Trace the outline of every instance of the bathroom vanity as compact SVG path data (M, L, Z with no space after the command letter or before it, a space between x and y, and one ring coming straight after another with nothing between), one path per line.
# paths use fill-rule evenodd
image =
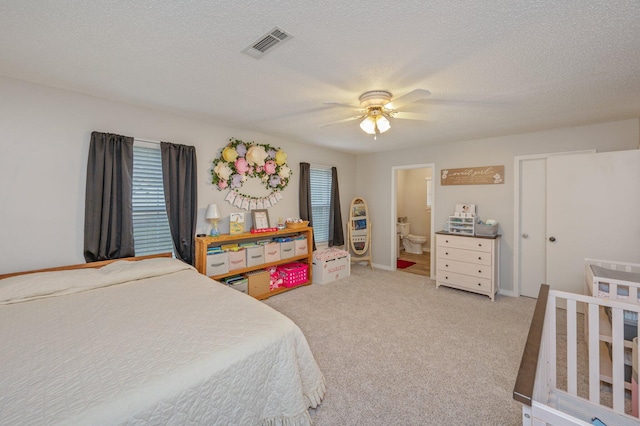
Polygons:
M467 236L455 235L449 232L439 231L436 235L436 287L443 286L465 290L488 296L494 302L495 295L499 288L499 260L500 236Z

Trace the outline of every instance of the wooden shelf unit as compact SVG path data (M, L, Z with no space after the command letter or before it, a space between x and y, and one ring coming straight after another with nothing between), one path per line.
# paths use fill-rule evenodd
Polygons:
M225 234L216 237L212 236L200 237L196 237L196 268L201 274L206 275L207 248L211 246L217 246L236 243L258 241L268 239L275 237L285 237L300 234L304 234L307 239L307 254L287 258L281 260L238 269L222 274L211 276L209 277L215 280L220 280L229 276L241 274L274 266L295 262L300 262L308 264L308 278L306 282L295 287L282 287L261 295L252 296L259 300L263 300L275 295L294 289L301 286L312 284L313 241L313 227L306 227L297 229L289 228L271 232L251 233L249 232L235 235Z

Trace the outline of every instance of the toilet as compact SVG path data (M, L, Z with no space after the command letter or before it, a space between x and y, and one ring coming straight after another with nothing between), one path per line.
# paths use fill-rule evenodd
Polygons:
M414 235L409 233L410 229L410 223L404 222L406 223L397 223L397 232L400 236L403 246L406 252L414 254L423 254L423 246L427 241L427 237L425 236Z

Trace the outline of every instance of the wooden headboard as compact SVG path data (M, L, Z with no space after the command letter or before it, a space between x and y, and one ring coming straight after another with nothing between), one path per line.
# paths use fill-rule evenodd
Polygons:
M142 256L131 257L111 260L99 261L88 263L64 266L56 267L34 270L4 274L0 275L0 280L8 277L26 274L42 272L47 272L68 270L92 268L98 268L119 260L134 261L153 258L164 257L173 257L172 253L168 252L169 253L164 253Z

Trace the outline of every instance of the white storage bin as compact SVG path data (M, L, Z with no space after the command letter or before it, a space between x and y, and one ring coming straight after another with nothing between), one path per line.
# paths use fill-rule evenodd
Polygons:
M313 261L313 271L312 276L314 284L324 284L346 277L350 276L350 255L348 252L335 250L333 258L324 260L317 259L315 254Z
M295 254L294 241L290 241L286 242L281 242L280 245L280 255L281 259L285 259L290 258L295 256Z
M206 272L206 276L213 276L228 273L229 271L229 261L227 252L222 252L224 253L219 253L207 255Z
M245 248L246 256L246 266L249 267L259 265L265 263L264 250L263 246L253 246Z
M308 249L307 238L303 239L294 240L294 254L295 256L306 255L308 254Z
M274 262L281 260L280 243L275 242L271 242L264 245L264 257L265 263L269 263Z

